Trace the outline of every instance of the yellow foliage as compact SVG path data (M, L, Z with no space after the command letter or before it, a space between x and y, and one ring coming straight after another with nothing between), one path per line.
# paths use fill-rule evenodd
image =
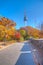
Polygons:
M4 32L6 28L4 27L6 26L0 25L0 30L4 30Z
M0 24L0 37L10 39L12 37L9 37L14 35L16 30L15 30L14 26L17 24L11 20L8 19L4 17L2 19L1 17Z
M12 27L11 29L7 30L8 35L14 35L15 33L15 28Z

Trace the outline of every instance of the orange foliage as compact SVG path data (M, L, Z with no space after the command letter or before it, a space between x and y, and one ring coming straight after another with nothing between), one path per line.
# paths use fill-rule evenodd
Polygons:
M18 32L15 33L15 38L18 39L21 37L21 34Z
M28 35L35 37L43 38L43 34L40 34L40 32L43 33L41 31L37 29L30 26L25 27L20 29L25 29L27 31Z
M0 24L1 25L9 27L16 26L16 23L11 20L8 19L4 17L2 19L1 17Z

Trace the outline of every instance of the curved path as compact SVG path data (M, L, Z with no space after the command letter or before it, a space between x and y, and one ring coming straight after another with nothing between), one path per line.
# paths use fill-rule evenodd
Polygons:
M31 50L30 45L26 42L22 42L24 43L16 43L11 45L4 49L0 51L0 65L35 65L33 59L31 52ZM33 51L35 51L34 49Z

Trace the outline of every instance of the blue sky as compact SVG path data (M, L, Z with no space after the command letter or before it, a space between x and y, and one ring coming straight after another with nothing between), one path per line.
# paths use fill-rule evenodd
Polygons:
M24 11L26 11L26 14L28 18L28 23L27 24L28 26L37 27L37 24L38 26L40 22L43 21L43 0L0 0L0 16L4 16L10 19L15 21L17 25L16 26L17 29L23 26L24 26L24 20L23 19L24 15Z

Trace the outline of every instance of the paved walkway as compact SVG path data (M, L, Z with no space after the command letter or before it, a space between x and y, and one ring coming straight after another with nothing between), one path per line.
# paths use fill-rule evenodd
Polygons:
M17 44L13 44L5 49L1 50L0 53L0 65L35 65L33 61L32 55L30 50L30 46L28 44L24 43L15 43Z

